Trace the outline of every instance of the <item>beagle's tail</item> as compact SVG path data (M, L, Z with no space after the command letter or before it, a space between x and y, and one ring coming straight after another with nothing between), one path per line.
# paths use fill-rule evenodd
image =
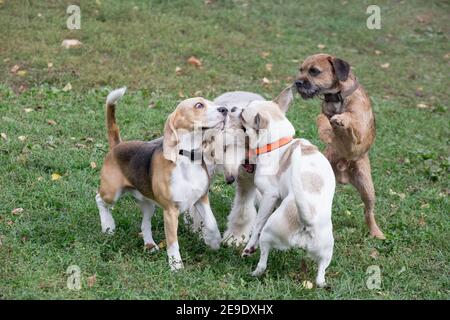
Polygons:
M115 116L115 112L116 102L123 96L126 91L126 87L122 87L124 88L117 89L109 93L106 100L106 114L108 137L109 148L111 149L121 142L119 127L117 125Z
M293 192L300 220L305 226L309 226L313 225L314 221L314 214L311 210L311 208L308 204L308 196L305 194L301 177L301 163L302 159L301 146L299 145L294 151L291 156L292 170L291 180Z

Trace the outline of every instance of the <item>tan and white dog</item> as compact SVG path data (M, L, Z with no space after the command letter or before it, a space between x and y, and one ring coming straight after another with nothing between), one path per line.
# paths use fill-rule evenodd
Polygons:
M215 218L211 210L208 197L209 177L201 156L202 141L196 135L199 129L223 129L227 118L227 109L200 97L183 100L165 122L164 137L149 142L139 141L122 142L119 133L115 118L115 105L125 92L125 87L111 92L106 99L106 109L109 151L105 158L101 173L101 180L96 200L100 215L102 231L112 233L116 227L110 209L123 193L131 192L138 201L143 213L142 223L141 227L145 245L152 250L157 250L158 247L152 237L151 220L156 205L160 206L163 210L168 259L172 270L182 269L183 265L179 250L177 234L179 213L195 206L205 228L204 239L206 244L214 249L219 249L221 238Z
M296 130L284 115L293 99L291 88L286 88L275 101L253 101L241 112L241 119L250 140L250 155L256 156L255 184L262 196L258 212L252 230L250 239L244 250L243 257L255 252L259 244L261 252L260 260L256 269L251 275L260 276L266 269L269 252L272 247L283 250L293 247L299 247L305 249L319 265L316 280L316 285L321 287L325 285L325 271L331 261L334 243L331 215L332 204L335 188L335 177L331 166L327 159L309 141L302 139L293 139ZM273 210L279 204L278 209Z

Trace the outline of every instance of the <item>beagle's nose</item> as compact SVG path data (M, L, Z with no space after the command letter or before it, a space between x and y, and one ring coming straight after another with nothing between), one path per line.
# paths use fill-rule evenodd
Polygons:
M227 108L225 107L219 107L217 110L224 116L226 116L228 112Z

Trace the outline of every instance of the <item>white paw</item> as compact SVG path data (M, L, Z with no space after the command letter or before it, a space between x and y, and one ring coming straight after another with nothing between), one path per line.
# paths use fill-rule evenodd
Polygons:
M258 277L262 275L264 273L265 269L263 268L258 267L250 274L254 277Z
M319 288L323 288L327 286L326 282L324 281L326 280L321 281L317 281L316 279L316 286Z
M106 234L110 235L114 234L115 230L115 225L113 224L111 225L103 226L102 224L102 232Z
M209 246L211 249L216 250L220 248L221 241L222 239L219 231L217 229L217 231L213 233L209 233L209 234L204 236L205 244Z
M158 246L154 241L151 241L144 244L144 246L148 249L150 253L154 253L158 251L159 251L159 247Z
M182 260L179 260L172 257L170 257L169 260L169 265L171 269L171 271L175 271L182 270L184 267Z

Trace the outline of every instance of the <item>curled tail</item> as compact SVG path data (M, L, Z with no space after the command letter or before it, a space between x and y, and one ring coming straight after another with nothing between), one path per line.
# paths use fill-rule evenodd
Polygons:
M109 93L106 100L106 116L107 124L108 138L109 148L111 149L121 142L119 127L117 125L115 115L115 109L116 103L124 94L126 90L126 87L122 87L124 88L117 89Z
M291 180L295 201L300 219L301 222L307 226L313 225L314 219L313 211L311 213L311 208L308 204L307 200L308 198L305 193L303 188L303 184L301 178L301 160L302 156L301 151L301 147L297 146L291 156L292 169Z

